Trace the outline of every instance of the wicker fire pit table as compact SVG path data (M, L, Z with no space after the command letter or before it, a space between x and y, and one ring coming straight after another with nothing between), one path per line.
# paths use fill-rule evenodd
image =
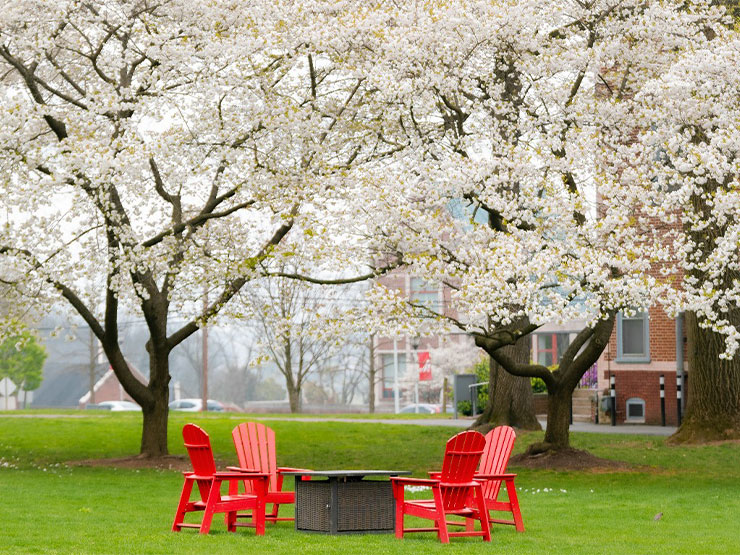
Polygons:
M283 472L283 474L296 476L295 487L295 530L321 532L331 534L358 533L390 533L394 532L395 514L395 505L390 481L386 479L366 479L364 478L408 475L410 471L372 470L327 470L323 471L299 471ZM310 477L310 480L301 480L300 477Z

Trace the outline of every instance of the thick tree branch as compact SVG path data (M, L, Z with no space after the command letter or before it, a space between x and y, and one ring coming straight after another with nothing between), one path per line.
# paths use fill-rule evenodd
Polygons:
M580 353L572 345L566 350L566 354L574 357L572 362L569 366L569 370L563 376L564 383L569 387L575 388L578 382L589 367L591 367L596 362L608 343L614 324L616 312L613 311L609 313L607 318L600 320L593 328L592 334ZM565 365L561 360L561 367L565 369ZM577 341L580 334L576 338Z
M523 377L536 377L542 379L548 388L555 388L557 383L557 374L551 371L545 366L537 364L530 364L518 363L500 350L495 350L492 352L487 351L491 357L509 373L516 376Z
M320 285L338 285L356 283L365 281L379 277L403 265L399 262L388 265L374 270L368 273L348 278L326 279L316 278L297 273L283 272L266 272L262 275L266 277L280 277L292 279Z
M188 229L198 228L208 221L214 219L222 218L230 215L238 211L251 206L255 204L255 201L251 200L240 203L220 212L200 213L192 218L185 221L180 224L161 232L153 237L141 243L145 247L151 247L159 243L168 236L177 235Z
M250 279L246 276L241 276L229 282L216 300L202 312L198 318L188 323L172 334L168 339L169 349L173 348L195 332L233 298ZM258 254L250 259L249 268L255 268L266 259L272 251L283 239L293 227L295 221L291 219L279 227L261 249ZM297 207L292 210L292 215L296 213Z

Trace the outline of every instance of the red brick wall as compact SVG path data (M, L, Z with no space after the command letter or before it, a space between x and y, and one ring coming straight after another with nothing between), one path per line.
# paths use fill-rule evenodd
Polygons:
M668 317L666 313L659 307L653 307L649 309L649 340L650 360L667 362L676 360L676 347L675 320ZM606 360L616 360L617 356L617 326L616 322L610 339L608 348L605 352L605 356Z
M125 400L134 402L132 398L125 392L117 379L113 375L110 379L106 380L102 385L95 393L95 400L97 404L104 401Z
M624 423L626 418L626 403L628 399L635 397L643 399L645 403L645 424L661 425L660 390L659 382L660 372L633 370L620 370L611 372L615 377L615 385L617 401L617 423ZM665 390L666 424L672 426L677 425L676 372L663 372L665 379ZM686 385L681 389L685 396Z
M676 361L676 343L675 320L669 318L663 310L655 307L649 310L649 319L650 355L651 361Z

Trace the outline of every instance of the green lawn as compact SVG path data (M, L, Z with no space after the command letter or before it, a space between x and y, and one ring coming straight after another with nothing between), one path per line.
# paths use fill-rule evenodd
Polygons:
M266 536L257 539L249 528L228 535L220 517L216 517L210 536L201 537L191 529L176 534L169 531L182 481L178 472L67 466L64 461L90 458L127 456L138 452L140 414L95 414L72 412L62 418L0 418L0 553L389 553L463 551L467 553L740 553L740 536L735 528L740 518L740 445L693 447L666 447L662 438L604 434L574 434L573 444L600 456L632 462L636 468L627 472L595 473L520 470L517 482L527 532L518 535L512 527L495 527L492 544L485 544L478 538L454 538L450 546L441 546L433 534L415 534L401 541L389 535L357 535L336 537L295 533L291 523L269 524ZM317 468L406 468L420 476L439 466L446 439L457 431L453 428L380 424L279 421L260 417L277 432L279 464ZM236 463L229 430L246 415L172 415L170 438L171 453L184 454L179 430L186 421L195 421L209 431L217 458L224 464ZM517 452L542 434L521 434Z

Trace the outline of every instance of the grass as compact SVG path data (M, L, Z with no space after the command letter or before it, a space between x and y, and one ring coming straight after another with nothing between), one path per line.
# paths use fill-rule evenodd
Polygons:
M327 536L294 532L291 522L269 526L266 536L255 539L252 529L226 534L222 519L216 518L210 536L202 537L190 529L177 534L169 531L182 481L178 472L69 466L63 463L78 459L128 456L138 451L141 417L137 414L71 414L64 418L0 418L0 523L0 553L367 553L448 552L484 553L499 552L522 553L740 553L740 539L733 524L740 521L740 444L693 447L668 447L662 438L605 434L573 434L573 444L600 456L627 461L637 465L632 471L612 473L536 471L519 469L518 487L526 531L518 535L512 527L496 527L490 546L477 538L455 538L450 546L442 546L432 534L414 534L401 541L389 535ZM407 468L419 476L439 466L445 440L455 432L453 428L386 424L281 421L263 418L277 433L279 464L318 468ZM217 458L228 464L235 462L229 431L246 415L172 415L170 426L170 452L184 454L179 431L186 421L198 422L210 433ZM519 435L517 451L541 437L541 433Z

